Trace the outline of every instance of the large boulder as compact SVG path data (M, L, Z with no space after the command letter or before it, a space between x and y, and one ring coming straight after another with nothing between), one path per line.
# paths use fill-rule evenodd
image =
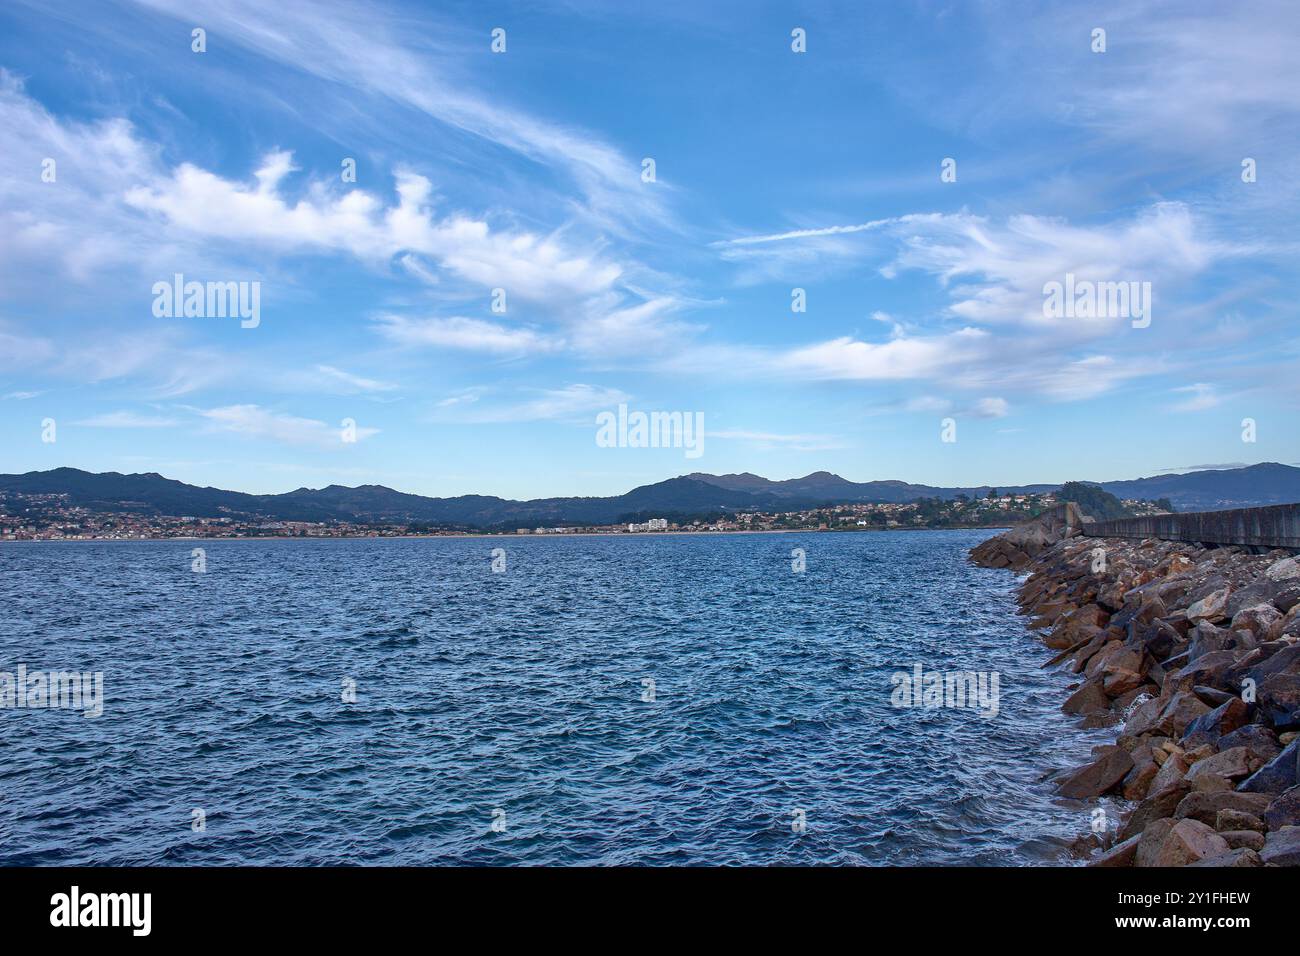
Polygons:
M1141 835L1139 834L1121 842L1103 853L1086 865L1092 867L1128 867L1133 865Z
M1300 827L1288 826L1279 830L1270 832L1266 836L1265 846L1260 856L1264 863L1282 866L1300 866Z
M1208 621L1212 623L1216 623L1227 619L1227 611L1228 599L1231 592L1231 588L1225 587L1214 591L1204 597L1197 600L1187 608L1187 617L1191 622Z
M1084 516L1075 503L1065 502L1027 522L989 539L972 549L970 556L972 562L987 567L1020 569L1026 567L1033 559L1055 543L1078 535L1084 523Z
M1190 867L1218 868L1257 867L1264 865L1262 859L1256 851L1248 847L1241 847L1231 850L1227 853L1205 858L1189 864Z
M1095 760L1072 773L1058 785L1057 792L1064 797L1078 799L1089 799L1103 795L1119 784L1134 766L1134 759L1119 746L1104 746L1097 749L1098 755Z
M1186 818L1176 822L1162 842L1153 865L1165 867L1185 866L1209 858L1228 853L1233 848L1212 827L1194 819Z
M1263 821L1268 830L1279 830L1287 826L1300 826L1300 786L1295 786L1280 794L1268 805L1263 814Z
M1242 727L1247 723L1249 715L1249 707L1237 697L1229 697L1227 701L1219 705L1212 711L1196 718L1188 724L1182 740L1185 747L1194 748L1205 743L1217 743L1221 737ZM1193 693L1197 693L1198 689L1193 687Z
M1082 715L1108 711L1110 706L1110 700L1103 691L1099 681L1087 681L1078 688L1065 702L1062 706L1062 710L1066 713Z
M1259 685L1256 691L1258 707L1274 727L1280 730L1288 730L1300 727L1300 673L1273 673Z
M1162 845L1175 825L1175 820L1168 818L1163 818L1154 821L1140 833L1134 858L1133 865L1139 867L1149 867L1156 866Z
M1237 789L1243 793L1256 794L1280 794L1297 784L1297 760L1300 753L1300 740L1293 740L1275 757L1242 783Z
M1153 787L1149 795L1142 800L1121 829L1120 838L1124 840L1142 833L1158 820L1171 818L1178 807L1190 792L1190 786L1180 780L1158 791Z
M1265 577L1272 581L1287 581L1300 578L1300 560L1294 557L1289 557L1276 561L1265 570Z
M1187 794L1177 807L1173 815L1176 819L1190 818L1198 820L1208 825L1213 825L1216 821L1218 813L1224 809L1233 809L1258 815L1262 814L1271 801L1269 795L1227 790L1228 791L1194 791Z
M1204 776L1211 775L1223 777L1233 780L1244 778L1251 773L1247 748L1243 746L1223 751L1193 764L1187 775L1187 779L1196 787L1198 781Z
M1236 631L1244 629L1250 631L1255 637L1257 642L1262 642L1270 639L1272 628L1281 621L1283 616L1271 603L1262 603L1240 610L1233 616L1230 626L1231 630Z

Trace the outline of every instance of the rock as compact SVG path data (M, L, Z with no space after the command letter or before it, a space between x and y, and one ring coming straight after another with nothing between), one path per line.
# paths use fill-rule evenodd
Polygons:
M1256 794L1280 794L1297 784L1297 761L1300 750L1300 741L1293 740L1274 758L1242 783L1237 789L1243 793Z
M1217 813L1215 823L1215 829L1219 831L1229 831L1252 830L1262 833L1266 828L1263 820L1254 814L1244 811L1228 808L1224 808Z
M1154 865L1166 867L1184 866L1200 860L1225 854L1231 850L1225 839L1216 833L1213 828L1195 819L1186 818L1176 822L1162 842L1156 855Z
M1178 805L1173 814L1175 819L1192 818L1211 826L1216 820L1218 812L1224 809L1233 809L1260 815L1272 800L1268 795L1233 791L1194 791L1187 794Z
M1224 750L1237 746L1246 746L1252 760L1259 762L1261 766L1276 757L1281 750L1277 737L1272 730L1259 724L1248 724L1227 734L1218 741L1217 746Z
M1167 657L1175 647L1182 643L1183 637L1173 625L1165 620L1158 620L1144 627L1134 635L1133 643L1157 660Z
M1160 768L1155 761L1152 749L1149 745L1144 745L1131 753L1135 765L1122 780L1121 793L1125 800L1138 801L1145 797Z
M1189 691L1180 691L1171 698L1167 706L1162 712L1157 727L1167 726L1170 732L1166 736L1181 736L1193 720L1210 712L1210 709Z
M1243 847L1229 851L1228 853L1203 859L1190 864L1191 867L1257 867L1265 865L1258 853L1252 849Z
M1110 616L1100 607L1094 603L1079 607L1059 617L1050 635L1044 640L1050 648L1061 649L1068 647L1104 628Z
M1300 826L1300 786L1292 787L1276 797L1268 806L1263 813L1263 821L1268 830L1279 830L1287 826Z
M1137 706L1129 716L1123 728L1123 734L1127 736L1138 736L1144 733L1154 732L1154 728L1160 721L1161 715L1169 700L1161 696L1145 702Z
M1216 743L1222 737L1244 726L1248 722L1249 709L1243 701L1236 697L1230 697L1227 701L1220 704L1212 711L1196 718L1188 724L1183 739L1184 746L1195 747L1205 743Z
M1234 781L1220 774L1206 772L1193 779L1188 780L1194 791L1206 792L1211 791L1233 791Z
M1265 834L1252 830L1242 830L1240 831L1219 831L1219 835L1223 838L1230 848L1235 849L1247 848L1257 852L1263 849L1265 844Z
M1109 697L1117 698L1138 688L1144 683L1146 670L1144 663L1144 656L1141 652L1128 648L1122 648L1118 654L1111 655L1101 669L1104 691Z
M1231 634L1205 621L1201 621L1192 629L1188 651L1189 661L1195 661L1209 653L1228 649L1232 642Z
M1300 605L1300 580L1294 580L1285 584L1273 595L1272 602L1277 609L1285 615L1292 611L1296 606Z
M1266 864L1285 866L1300 866L1300 827L1289 826L1267 834L1264 848L1260 855L1261 860Z
M1227 602L1231 589L1226 587L1215 591L1197 601L1187 608L1187 618L1194 623L1203 620L1214 622L1226 619Z
M1227 687L1227 676L1237 660L1237 652L1229 650L1206 653L1195 661L1182 666L1167 679L1167 684L1171 679L1176 690L1186 690L1198 685L1220 687ZM1172 667L1173 659L1165 664L1167 668Z
M1234 632L1243 629L1252 633L1258 641L1268 641L1270 631L1275 623L1281 621L1283 615L1270 603L1262 603L1242 610L1232 618L1231 628Z
M1011 567L1017 569L1025 568L1032 559L1057 542L1078 535L1083 523L1083 515L1074 502L1066 502L1032 520L986 540L971 550L970 560L979 565L990 567Z
M1215 775L1230 779L1239 779L1248 776L1251 771L1249 766L1247 748L1243 746L1224 751L1193 764L1187 775L1187 779L1195 785L1196 781L1204 775Z
M1261 711L1277 729L1290 729L1300 726L1300 674L1292 673L1275 673L1264 680L1257 688L1257 705Z
M1265 570L1265 576L1271 581L1283 581L1300 578L1300 561L1293 557L1288 557L1275 562Z
M1154 794L1184 780L1189 769L1189 765L1181 755L1168 755L1161 765L1156 775L1151 781L1148 788L1148 793ZM1170 807L1170 815L1174 808Z
M1175 825L1175 821L1169 818L1163 818L1154 821L1141 832L1138 838L1138 844L1134 857L1133 865L1140 867L1148 867L1155 866L1162 845Z
M1119 835L1122 840L1142 833L1158 820L1172 818L1177 808L1190 792L1190 786L1181 780L1161 790L1157 791L1153 788L1149 796L1144 799L1125 822Z
M1100 796L1118 785L1134 766L1133 758L1119 746L1098 747L1099 753L1097 759L1072 773L1058 786L1057 791L1063 797L1078 799L1088 799Z
M1228 692L1204 685L1196 685L1191 689L1196 696L1210 707L1217 707L1231 700L1238 699L1235 695Z
M1087 681L1078 688L1065 702L1062 706L1062 710L1066 713L1084 715L1092 713L1108 711L1110 704L1110 700L1103 691L1099 683L1095 681Z
M1254 680L1257 686L1275 674L1300 673L1300 644L1288 645L1280 641L1263 644L1257 649L1263 657L1245 672L1245 675Z
M1141 836L1140 834L1119 843L1088 863L1088 867L1127 867L1133 865ZM1263 842L1261 837L1261 847Z

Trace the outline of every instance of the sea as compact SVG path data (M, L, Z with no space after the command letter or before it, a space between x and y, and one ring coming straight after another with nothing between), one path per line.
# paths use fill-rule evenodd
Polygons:
M77 542L5 542L0 553L0 865L746 865L1069 865L1071 843L1090 830L1092 807L1054 797L1048 776L1084 759L1105 732L1081 730L1059 709L1072 676L1041 667L1049 655L1016 615L1014 574L969 565L967 551L993 532L962 531ZM85 674L83 694L41 692L32 674Z

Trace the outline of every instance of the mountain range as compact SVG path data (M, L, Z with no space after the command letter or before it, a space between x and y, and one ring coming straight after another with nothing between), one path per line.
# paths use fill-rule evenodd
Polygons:
M561 524L604 524L666 516L675 520L744 511L788 511L833 504L868 503L901 503L921 498L984 497L991 487L938 487L891 480L855 482L825 471L794 479L773 481L750 473L719 475L695 473L643 486L613 497L560 497L523 501L476 495L436 498L404 493L380 485L307 487L276 495L257 495L191 485L156 474L93 473L71 468L0 476L0 493L66 494L72 504L99 511L202 517L260 517L271 520L393 522L418 522L444 526L488 529ZM1206 470L1111 482L1090 482L1121 498L1168 499L1181 511L1212 510L1300 501L1300 468L1276 463L1263 463L1234 469ZM999 487L1000 493L1043 493L1061 487L1055 483Z

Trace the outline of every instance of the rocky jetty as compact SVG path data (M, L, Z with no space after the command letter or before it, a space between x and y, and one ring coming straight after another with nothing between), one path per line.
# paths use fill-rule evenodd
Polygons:
M1206 548L1184 542L1089 537L1084 532L1086 520L1071 504L979 545L970 556L978 565L1028 571L1017 598L1030 627L1053 655L1044 665L1067 667L1080 678L1062 708L1091 727L1115 727L1116 743L1096 748L1084 764L1055 782L1060 796L1087 801L1110 795L1125 810L1117 827L1090 838L1093 866L1231 866L1300 865L1300 742L1300 561L1286 550L1254 555L1239 547Z

